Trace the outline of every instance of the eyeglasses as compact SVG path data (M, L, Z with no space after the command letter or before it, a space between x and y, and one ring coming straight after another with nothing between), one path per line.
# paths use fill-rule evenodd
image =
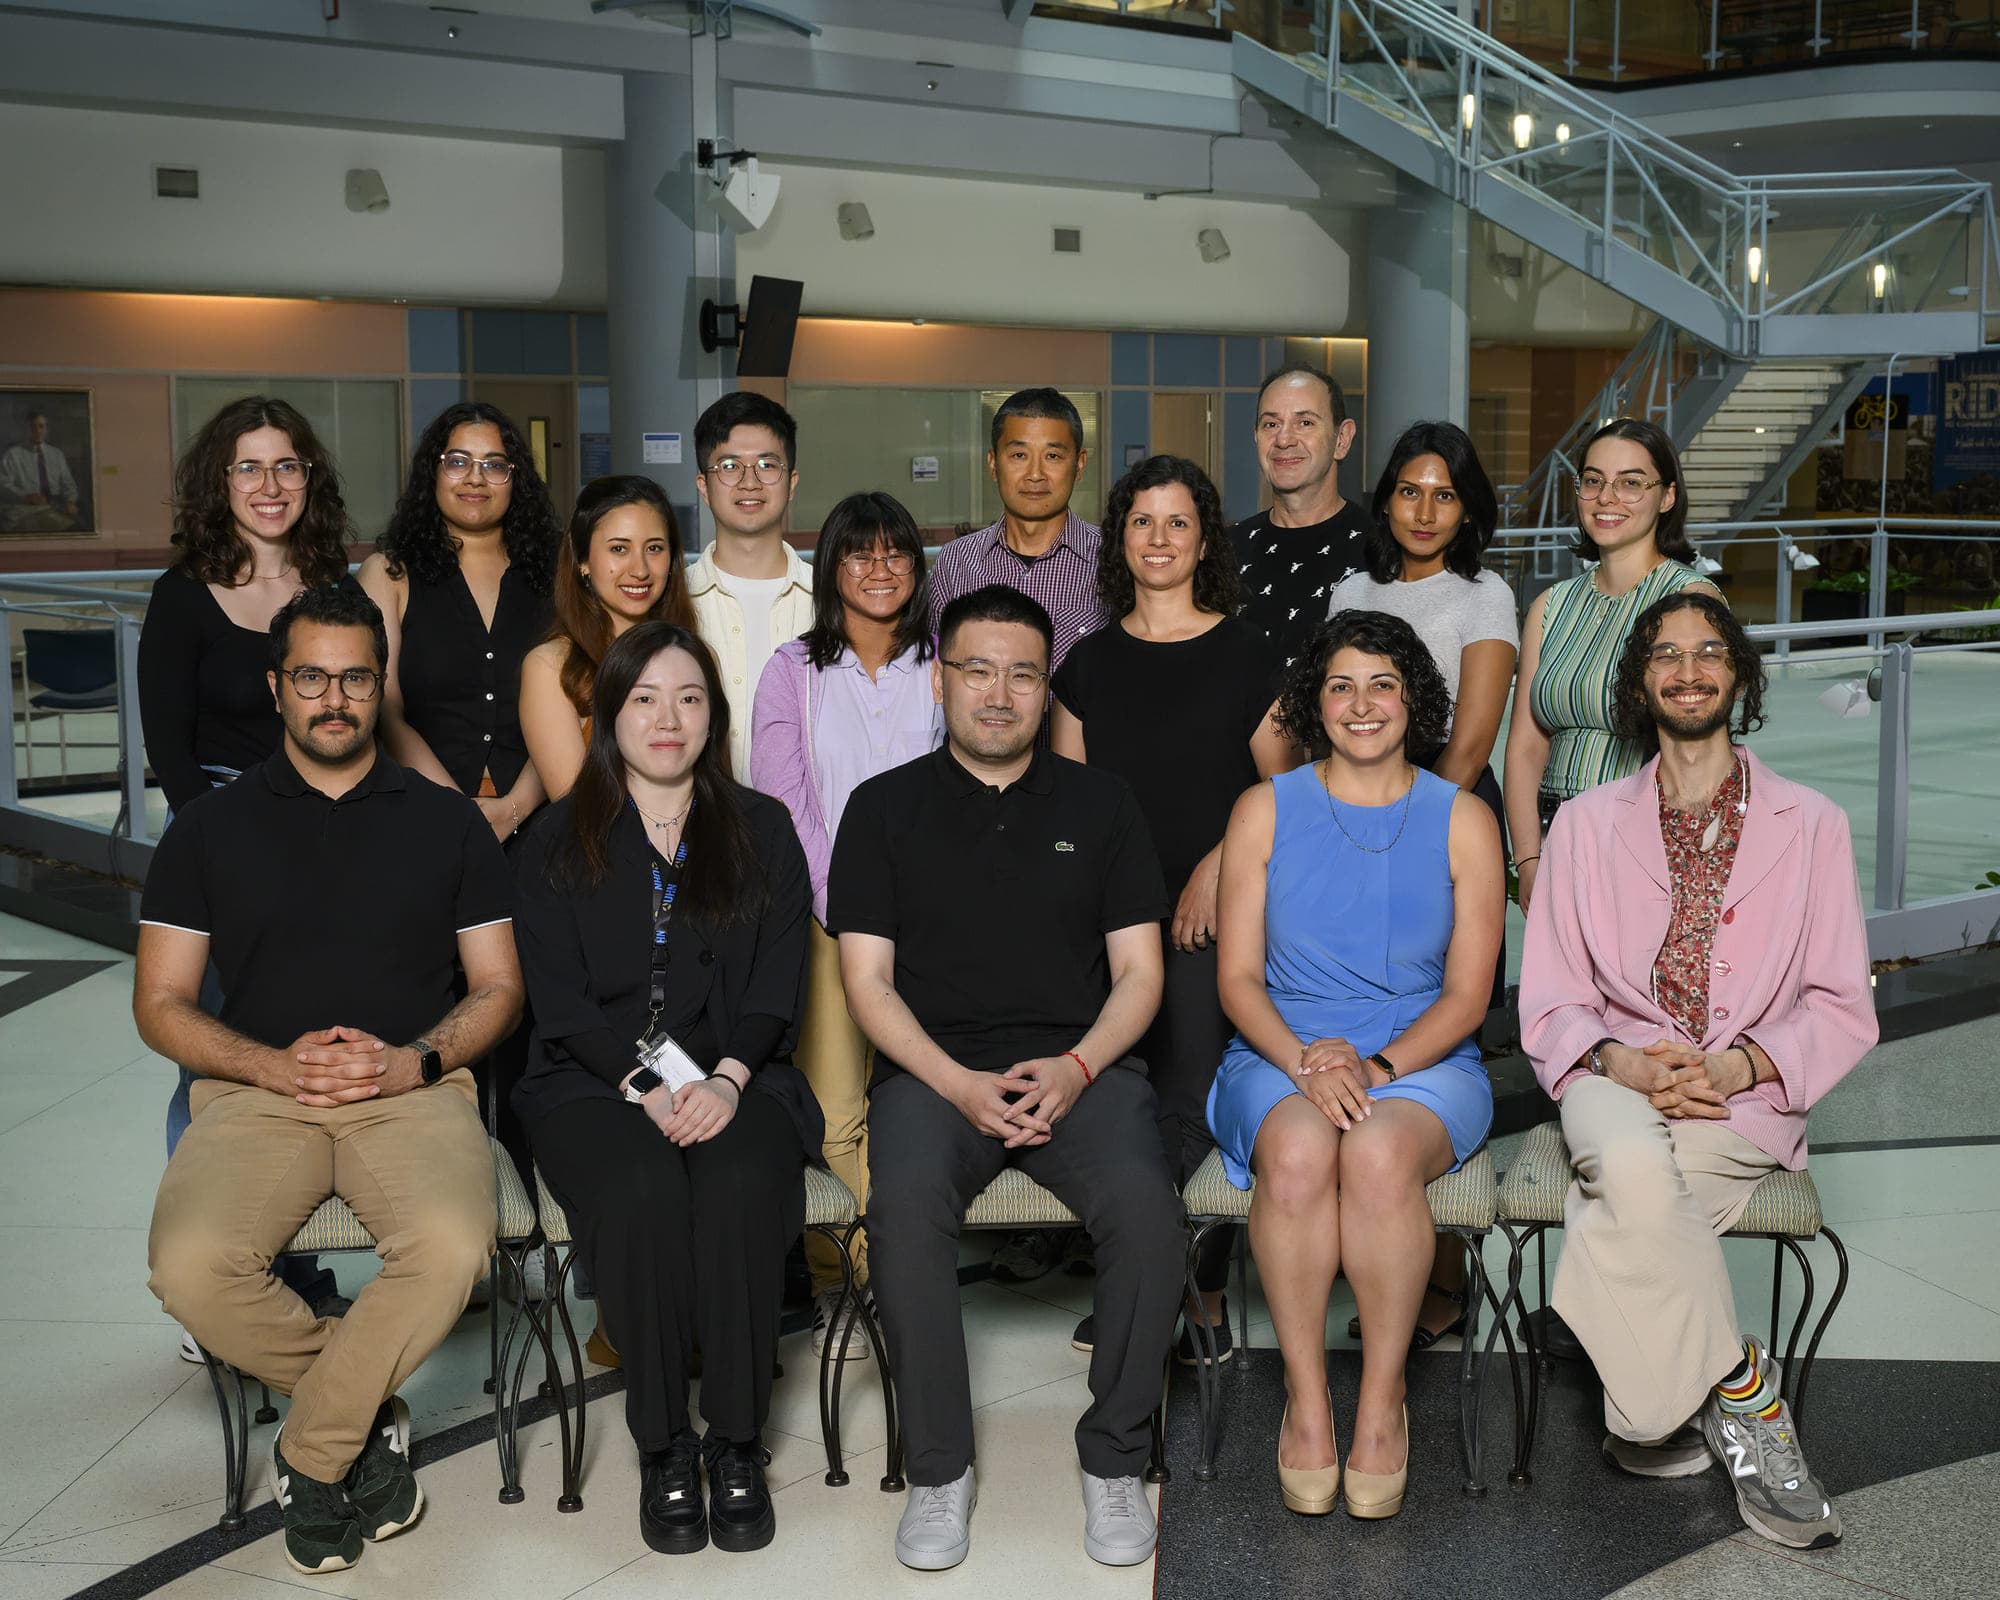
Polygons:
M1573 479L1576 496L1580 500L1598 499L1608 491L1619 501L1626 504L1637 504L1649 490L1659 487L1664 480L1646 480L1630 474L1608 480L1602 473L1586 472Z
M915 558L909 552L898 551L890 553L851 554L843 558L840 564L845 574L858 579L867 577L878 564L884 567L892 577L905 577L914 570Z
M734 486L743 481L746 472L754 472L757 481L764 484L775 484L787 475L790 466L783 459L774 455L760 455L748 461L727 455L711 464L707 473L724 484Z
M375 696L383 674L363 669L347 669L336 675L316 666L303 666L295 669L279 669L279 673L290 680L295 693L302 699L317 700L325 696L333 679L337 676L346 700L359 702L370 700Z
M450 481L464 481L477 469L485 479L495 483L504 484L510 480L515 470L514 464L502 458L476 458L463 451L449 451L438 457L441 474Z
M974 659L957 661L940 658L941 664L959 671L966 685L976 692L988 692L1004 676L1009 694L1028 695L1040 691L1047 682L1048 672L1019 664L1003 671L986 661Z
M1647 653L1651 666L1672 670L1685 658L1692 659L1705 669L1721 666L1731 661L1731 653L1728 646L1721 641L1711 639L1690 650L1683 650L1670 643L1655 644Z
M280 489L298 489L307 482L311 464L294 458L286 458L270 464L248 460L238 461L227 468L231 483L240 490L253 491L263 486L269 476L274 476Z

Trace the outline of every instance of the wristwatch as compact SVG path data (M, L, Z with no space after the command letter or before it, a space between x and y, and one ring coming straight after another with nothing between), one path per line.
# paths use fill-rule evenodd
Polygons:
M665 1080L658 1071L650 1067L641 1067L627 1080L623 1096L630 1103L640 1103L646 1094L662 1085Z
M1587 1055L1589 1069L1593 1075L1603 1077L1608 1076L1608 1065L1601 1053L1603 1047L1615 1041L1607 1038L1602 1039L1592 1046Z
M428 1086L437 1084L444 1074L444 1066L441 1054L428 1040L419 1039L410 1045L419 1055L420 1078L423 1085Z

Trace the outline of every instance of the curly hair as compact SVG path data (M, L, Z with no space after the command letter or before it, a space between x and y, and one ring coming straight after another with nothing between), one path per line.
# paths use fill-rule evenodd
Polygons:
M1740 740L1764 725L1763 696L1768 681L1762 658L1725 602L1701 591L1685 590L1658 599L1636 618L1627 637L1614 674L1612 701L1613 730L1622 738L1636 744L1648 757L1659 748L1658 726L1647 695L1645 681L1652 650L1666 617L1683 610L1699 610L1729 650L1736 700L1732 734Z
M175 565L200 582L229 586L241 581L252 561L251 548L237 528L229 496L228 475L240 436L268 426L283 432L308 471L303 508L287 537L288 553L301 583L307 587L336 582L348 574L347 542L352 533L335 463L302 413L282 399L254 394L228 403L206 422L184 451L176 467L173 496Z
M1617 418L1593 432L1577 459L1586 466L1591 448L1606 438L1629 440L1646 451L1662 485L1673 489L1673 504L1660 512L1654 531L1655 546L1663 557L1692 565L1697 555L1684 530L1688 514L1688 493L1677 451L1670 436L1659 426L1645 419ZM1600 559L1600 548L1584 527L1583 504L1578 501L1575 515L1577 536L1571 548L1578 558L1594 561Z
M1278 697L1275 720L1278 730L1317 759L1328 756L1331 745L1321 714L1320 697L1330 661L1337 652L1350 647L1389 660L1403 680L1402 698L1409 712L1403 748L1407 759L1419 765L1431 759L1445 744L1451 716L1451 695L1428 649L1406 620L1384 612L1351 609L1338 612L1317 628L1286 670Z
M448 529L436 496L439 462L455 429L470 424L489 424L499 431L504 455L513 466L508 507L501 520L502 539L510 566L537 595L550 595L562 530L526 439L509 416L491 404L461 401L445 409L427 426L413 451L407 480L394 512L376 543L392 578L411 576L428 585L447 581L457 565L460 542Z
M1131 468L1114 484L1107 499L1096 579L1098 597L1107 619L1115 619L1128 615L1135 605L1135 582L1126 558L1124 528L1137 495L1147 490L1177 485L1187 488L1193 500L1204 548L1193 577L1194 604L1202 611L1232 616L1243 605L1243 594L1219 494L1208 475L1193 461L1173 455L1154 455Z
M592 537L598 524L615 509L636 503L650 507L663 524L671 556L665 588L647 620L668 622L691 633L697 629L687 581L681 532L672 506L657 481L638 475L616 475L593 480L581 490L562 547L565 558L558 567L553 589L554 622L549 636L569 645L560 673L560 685L580 717L591 715L593 684L600 664L613 641L612 623L600 599L580 571L589 562Z
M1374 490L1371 505L1372 519L1363 540L1364 559L1370 578L1383 585L1397 580L1402 573L1405 553L1395 538L1389 522L1390 504L1404 468L1420 455L1437 455L1443 462L1461 512L1459 527L1444 553L1444 568L1463 578L1476 581L1481 569L1481 558L1494 536L1500 518L1496 493L1469 436L1454 424L1441 421L1420 421L1407 428L1394 444Z

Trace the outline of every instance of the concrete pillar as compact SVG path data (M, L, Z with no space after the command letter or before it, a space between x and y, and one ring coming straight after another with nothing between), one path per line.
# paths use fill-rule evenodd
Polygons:
M1447 420L1465 426L1469 408L1469 282L1470 218L1465 208L1430 187L1399 176L1396 202L1371 213L1367 270L1368 394L1365 440L1366 476L1371 489L1397 436L1416 420Z
M701 199L710 178L694 166L695 140L717 132L712 40L707 40L708 60L693 62L691 73L631 73L624 75L625 138L606 153L607 294L613 470L649 475L662 484L676 508L689 548L709 541L697 512L693 428L701 409L734 383L733 355L702 353L697 315L703 298L734 302L734 242ZM680 463L644 462L641 437L649 432L681 435Z

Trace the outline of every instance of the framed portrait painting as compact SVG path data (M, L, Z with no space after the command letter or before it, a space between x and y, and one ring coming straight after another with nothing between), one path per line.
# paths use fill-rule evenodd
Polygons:
M91 390L83 388L37 389L0 386L0 536L39 537L96 533L94 421Z

